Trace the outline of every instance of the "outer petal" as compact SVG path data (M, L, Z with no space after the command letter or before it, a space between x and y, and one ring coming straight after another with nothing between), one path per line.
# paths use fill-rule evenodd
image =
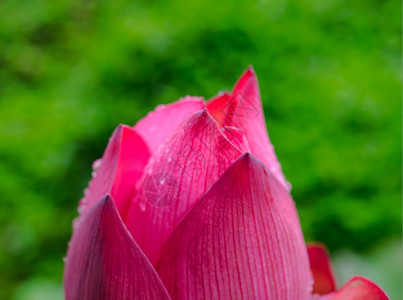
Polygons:
M264 299L299 300L310 299L312 281L306 248L293 201L287 192L262 163L250 154L243 154L197 203L175 230L163 248L162 255L157 265L157 270L172 297L176 299Z
M95 299L100 300L131 299L169 299L167 292L154 269L132 238L122 222L111 197L107 196L97 202L82 219L81 224L73 235L68 252L64 276L65 300L89 300Z
M169 136L180 123L185 119L189 117L194 113L198 111L203 110L205 106L203 98L187 96L183 99L174 103L165 106L161 105L156 108L155 111L151 112L144 118L139 121L134 127L137 132L142 136L151 152L154 153L159 147Z
M105 194L111 194L115 201L119 212L123 215L127 212L128 206L134 194L135 188L135 184L141 177L144 169L150 156L149 150L143 140L132 127L124 125L119 125L114 132L103 155L100 165L89 184L89 188L85 191L85 198L82 199L80 205L80 211L85 212Z
M134 238L153 264L157 258L162 245L185 214L194 204L241 154L239 150L222 134L209 114L205 110L195 114L189 119L185 121L160 149L146 168L145 173L138 186L138 194L134 200L126 223Z
M285 186L288 191L292 187L286 180L282 172L280 164L277 159L274 148L269 139L267 131L260 97L260 93L257 78L251 66L241 77L235 86L230 98L226 93L219 97L214 98L207 103L207 108L217 122L224 126L233 126L243 129L250 146L252 154L264 162L274 176Z
M386 294L381 288L371 281L365 278L361 277L354 277L347 283L338 291L333 294L318 298L321 300L387 300L390 298Z
M336 287L332 268L326 247L318 243L313 243L307 245L308 254L310 262L311 271L314 279L313 292L315 294L324 295L335 291Z

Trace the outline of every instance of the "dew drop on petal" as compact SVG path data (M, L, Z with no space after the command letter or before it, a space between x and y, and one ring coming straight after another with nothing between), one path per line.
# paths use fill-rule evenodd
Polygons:
M80 203L77 209L78 213L81 214L84 212L85 208L85 203L82 202L82 200L80 200ZM85 199L84 197L83 199Z
M73 228L75 231L78 227L80 223L80 218L78 217L74 219L72 223Z
M102 161L102 159L98 159L94 161L92 165L92 167L93 171L97 171L101 165Z
M157 108L156 106L155 111L159 111L163 109L166 105L162 104L158 105L157 104Z

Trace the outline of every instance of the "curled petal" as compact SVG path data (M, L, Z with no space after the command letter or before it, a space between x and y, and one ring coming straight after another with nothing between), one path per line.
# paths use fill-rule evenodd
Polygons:
M222 134L209 114L205 110L195 114L183 123L169 139L163 145L147 166L144 175L138 185L138 192L134 200L129 214L125 222L136 241L153 264L158 257L160 248L186 213L207 190L242 153Z
M116 209L114 202L111 197L105 196L100 200L82 217L81 224L74 233L68 250L64 276L64 287L66 300L89 300L93 299L102 300L129 299L171 299L153 267L141 251L125 227Z
M314 279L313 292L315 294L324 295L335 291L336 287L332 268L326 247L318 243L307 244L308 256L310 261L310 265L312 273Z
M172 297L176 299L264 299L301 300L310 299L312 281L307 253L294 203L289 194L262 163L250 154L243 154L195 205L178 226L165 244L160 258L157 264L157 270Z
M204 99L200 97L194 97L188 96L180 100L171 104L158 106L155 110L151 112L137 123L134 128L142 136L151 152L154 153L182 121L189 117L196 112L204 109Z
M135 184L141 177L150 156L148 148L139 134L131 127L124 125L119 125L115 130L110 140L101 160L96 161L94 164L97 169L94 173L91 181L83 199L80 204L80 212L85 212L105 194L110 194L115 201L119 212L123 215L127 213L128 206L135 192Z
M290 185L286 180L282 172L281 166L277 159L273 146L270 141L268 135L262 106L257 78L251 66L241 77L235 86L231 95L225 94L211 99L207 104L207 108L217 122L221 127L226 126L231 126L241 128L244 132L250 146L251 153L264 162L271 172L284 186L288 190L292 189Z
M357 276L353 278L347 283L339 290L331 295L325 296L318 298L321 300L388 300L389 298L383 290L373 282L365 278Z

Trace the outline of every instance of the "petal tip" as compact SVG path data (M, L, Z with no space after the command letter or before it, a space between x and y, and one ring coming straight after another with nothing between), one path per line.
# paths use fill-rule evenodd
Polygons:
M252 168L258 166L263 166L263 163L257 158L252 154L250 152L246 152L239 156L239 157L235 163L242 165L246 166L244 167Z
M247 71L254 75L256 74L254 69L252 65L249 65L247 69Z

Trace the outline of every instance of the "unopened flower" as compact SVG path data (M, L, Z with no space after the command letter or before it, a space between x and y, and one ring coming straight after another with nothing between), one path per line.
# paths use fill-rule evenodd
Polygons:
M170 105L158 107L134 126L120 125L113 134L101 160L95 163L93 177L79 206L80 215L74 222L74 233L68 250L64 278L66 300L109 299L245 299L304 300L312 299L345 300L353 299L379 300L388 298L374 283L358 276L337 291L326 253L322 247L315 245L306 247L294 202L289 193L290 186L283 174L267 133L256 75L250 67L241 77L231 93L222 93L206 102L201 98L188 96Z

